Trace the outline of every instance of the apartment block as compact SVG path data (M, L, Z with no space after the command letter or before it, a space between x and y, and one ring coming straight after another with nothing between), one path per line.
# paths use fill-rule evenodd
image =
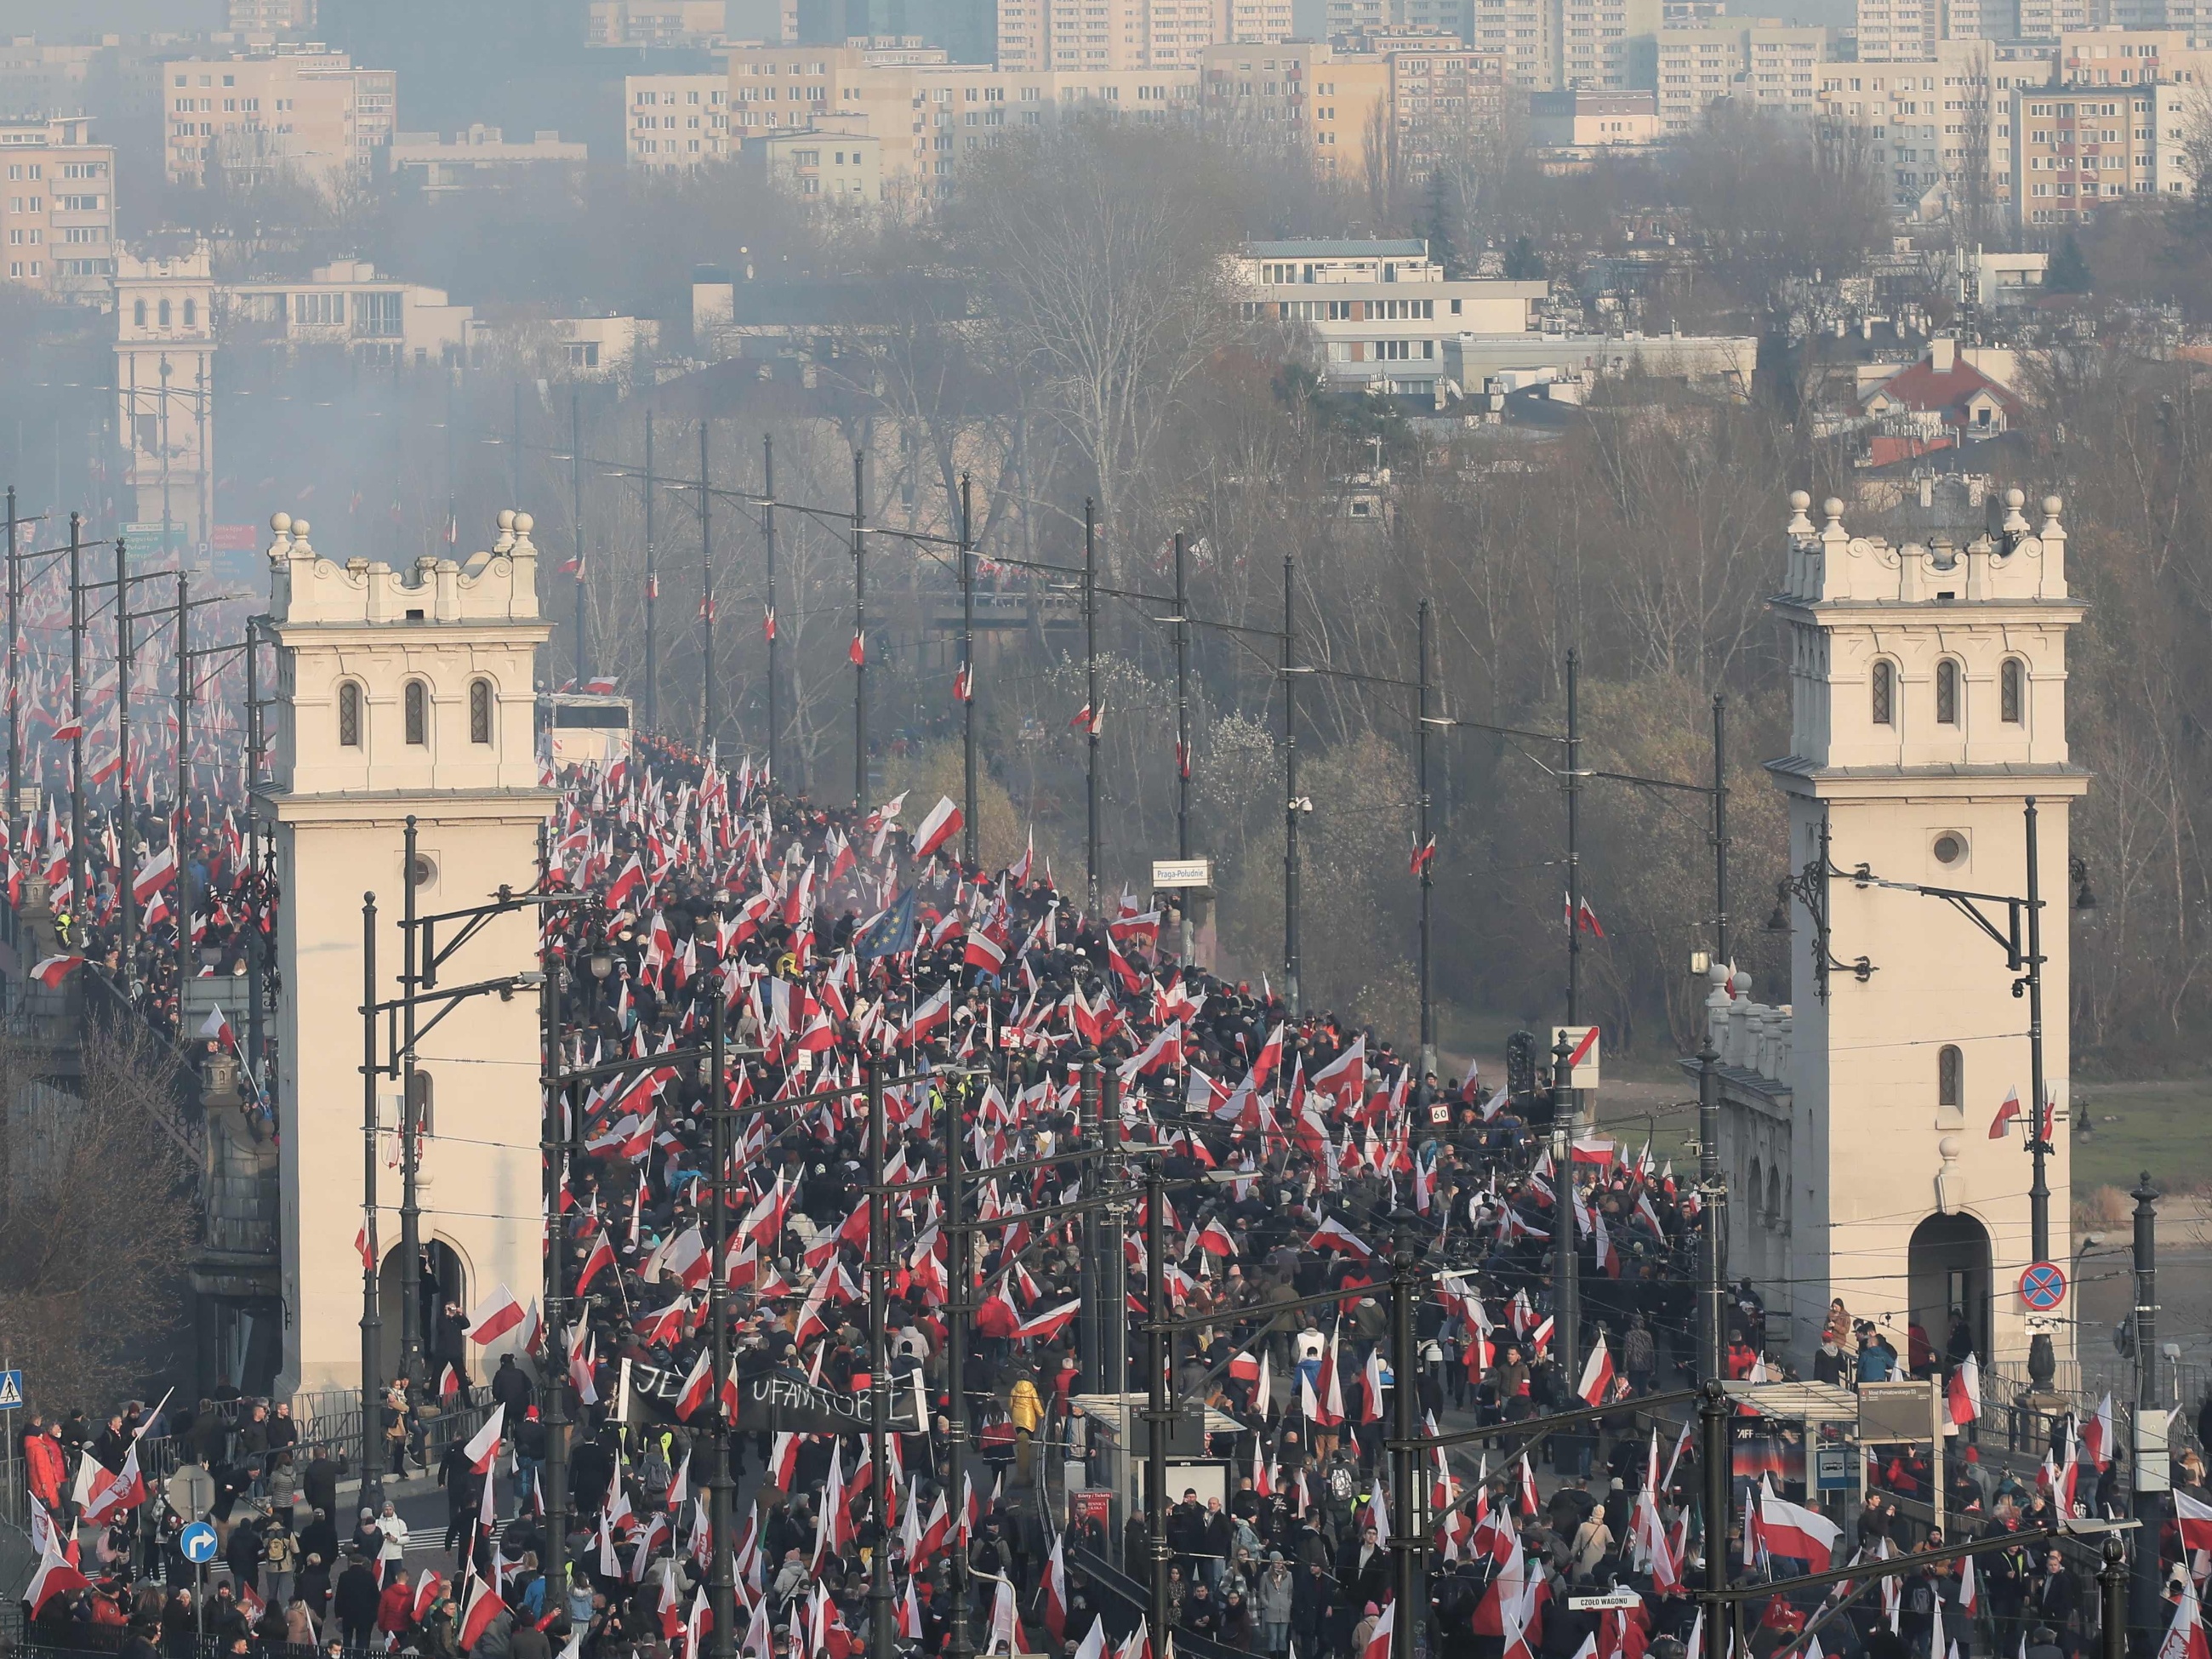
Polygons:
M1558 69L1554 52L1559 21L1552 0L1471 0L1474 20L1468 44L1486 54L1494 54L1502 64L1506 85L1526 91L1551 90L1558 85Z
M667 74L625 77L623 83L625 159L630 167L673 173L732 155L729 128L729 78L724 74Z
M883 198L896 208L941 198L953 188L962 160L997 144L1006 128L1035 127L1066 112L1102 113L1146 125L1198 119L1200 73L1194 69L1061 73L1012 71L1003 67L950 63L941 50L805 46L740 46L731 51L727 105L733 144L767 130L836 128L878 139Z
M997 0L998 68L1013 73L1112 71L1195 67L1204 49L1218 42L1265 42L1286 39L1292 32L1291 0Z
M1389 95L1389 66L1380 56L1340 52L1328 45L1294 40L1256 50L1233 46L1212 47L1205 56L1201 93L1206 121L1239 143L1291 150L1309 156L1321 177L1360 178L1366 172L1368 139Z
M1941 32L1942 0L1856 0L1855 15L1858 62L1866 63L1933 60ZM2046 0L2021 0L2022 4L2046 3Z
M378 171L397 125L397 76L390 70L356 68L346 54L313 43L215 58L174 59L163 64L166 169L171 183L206 185L218 173L240 184L290 172L324 188Z
M1559 0L1554 37L1559 56L1554 87L1609 90L1650 88L1656 66L1656 40L1662 24L1662 0Z
M76 117L0 123L0 170L4 170L4 192L0 200L0 245L8 283L63 299L105 300L116 267L115 149L94 140L88 118Z
M776 188L804 199L852 207L872 206L882 200L882 140L871 135L830 130L792 129L753 135L744 140L738 159Z
M1386 85L1395 147L1395 165L1403 173L1419 174L1449 155L1463 153L1468 144L1502 128L1504 95L1502 59L1469 49L1462 41L1436 31L1411 27L1350 38L1351 52L1378 57L1386 66Z
M1933 60L1918 64L1832 64L1822 65L1819 106L1822 116L1861 129L1881 153L1894 216L1910 222L1926 207L1940 212L1942 190L1971 195L1984 191L1984 200L2008 215L2013 187L2011 99L2014 89L2047 85L2055 74L2058 49L2043 43L1951 40L1940 43Z
M2201 85L2162 82L2129 89L2070 84L2011 91L2009 128L2018 225L2028 230L2092 222L2100 210L2130 197L2189 195L2195 185L2186 137L2202 101Z
M227 30L234 34L283 36L312 35L319 28L319 0L227 0Z
M1292 322L1310 330L1322 348L1324 378L1332 384L1403 395L1431 396L1446 368L1449 350L1464 335L1521 335L1538 326L1547 283L1447 279L1424 239L1368 241L1300 240L1248 244L1237 264L1240 313L1249 320Z
M726 0L590 0L587 9L586 43L604 47L690 46L712 45L724 40L726 29Z
M1664 29L1656 39L1657 108L1662 134L1676 136L1693 129L1714 100L1728 96L1764 109L1809 116L1818 106L1823 64L1827 50L1826 31L1820 27L1788 25L1769 19L1744 19Z

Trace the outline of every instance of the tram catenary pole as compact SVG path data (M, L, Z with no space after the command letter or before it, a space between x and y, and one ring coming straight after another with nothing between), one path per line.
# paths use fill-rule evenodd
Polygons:
M890 1402L888 1333L888 1282L892 1248L889 1200L884 1191L887 1127L881 1058L871 1054L863 1060L869 1126L868 1258L870 1436L871 1478L868 1495L877 1522L877 1540L870 1557L868 1644L871 1659L892 1659L895 1617L890 1560L890 1483L889 1443Z
M736 1650L733 1486L731 1451L738 1426L726 1416L722 1396L731 1364L726 1289L731 1148L729 1092L726 1075L726 997L711 995L707 1072L709 1148L713 1166L709 1191L714 1213L708 1233L711 1250L708 1313L710 1328L710 1366L717 1424L709 1482L709 1524L713 1549L708 1593L714 1626L708 1645L713 1659L726 1659ZM702 482L705 457L702 434Z

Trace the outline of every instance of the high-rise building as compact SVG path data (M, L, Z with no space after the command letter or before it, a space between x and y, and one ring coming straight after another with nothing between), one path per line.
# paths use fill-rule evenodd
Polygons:
M397 128L397 76L391 70L356 68L348 55L313 43L211 58L173 59L160 65L164 94L166 168L172 183L205 185L218 173L239 183L290 172L324 188L382 170L383 155Z
M997 61L999 68L1015 73L1110 71L1195 67L1206 48L1218 42L1267 42L1286 39L1292 32L1291 0L997 0Z
M251 35L301 36L315 34L319 27L319 0L227 0L227 27L232 33Z
M1940 33L1942 0L1856 0L1856 21L1858 62L1866 63L1932 60ZM2043 3L2045 0L2022 0L2024 4Z
M998 144L1006 130L1036 127L1062 112L1109 115L1144 125L1199 119L1199 72L1195 68L1077 71L1016 71L1004 67L952 63L943 50L911 47L738 46L731 51L727 107L732 146L763 131L812 129L866 134L879 139L881 188L885 203L896 209L940 198L952 188L963 162Z
M1723 19L1708 24L1663 29L1656 40L1657 101L1662 132L1672 135L1691 131L1716 98L1728 97L1763 108L1801 116L1813 113L1819 100L1821 64L1826 52L1826 30L1816 26L1784 25L1771 19Z
M623 84L625 159L631 166L658 172L678 172L731 157L728 111L729 80L726 74L667 75L626 76Z
M1500 61L1506 85L1526 91L1551 90L1558 85L1554 49L1558 21L1553 0L1472 0L1473 25L1468 44Z
M2070 82L2042 88L2014 88L2008 96L2011 171L2019 185L2013 197L2018 226L2026 231L2093 222L2101 211L2130 198L2187 196L2196 185L2189 140L2201 107L2203 85L2162 82L2120 88Z
M0 122L0 168L5 168L4 195L0 195L0 246L4 246L4 274L9 284L60 297L104 301L116 266L115 147L94 141L89 119L81 117Z
M1389 94L1389 66L1374 54L1340 52L1327 44L1287 40L1273 46L1219 46L1206 51L1202 95L1207 124L1243 146L1272 148L1305 156L1322 176L1355 179L1365 176L1369 162L1368 147Z

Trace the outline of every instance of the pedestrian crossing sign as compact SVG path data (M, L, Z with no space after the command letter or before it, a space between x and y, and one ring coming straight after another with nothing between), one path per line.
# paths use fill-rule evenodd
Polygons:
M0 1370L0 1410L19 1409L23 1405L22 1373L21 1370Z

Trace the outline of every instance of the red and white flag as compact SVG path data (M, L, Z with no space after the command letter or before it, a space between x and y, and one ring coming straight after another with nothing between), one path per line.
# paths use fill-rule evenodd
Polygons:
M467 1585L457 1644L464 1653L472 1650L496 1615L506 1609L505 1603L488 1581L472 1576Z
M928 857L940 848L963 828L963 819L961 811L949 797L941 797L915 832L913 855L917 860Z
M1576 1391L1587 1406L1594 1408L1602 1404L1613 1380L1614 1368L1605 1339L1601 1334L1587 1359Z
M489 1473L501 1442L505 1406L502 1402L496 1405L482 1426L464 1447L464 1455L468 1459L471 1472L479 1475Z
M2017 1087L2009 1088L1987 1133L1990 1139L2002 1139L2005 1137L2012 1122L2021 1115L2021 1107Z
M64 953L46 957L33 964L30 971L32 976L50 990L58 990L71 971L83 965L87 959L82 956Z
M1971 1352L1954 1370L1946 1389L1950 1419L1954 1424L1963 1425L1977 1420L1982 1413L1981 1385L1978 1359Z
M1768 1555L1806 1562L1809 1571L1818 1573L1828 1571L1840 1528L1814 1510L1789 1503L1774 1492L1770 1486L1762 1487L1757 1526Z
M526 1316L524 1309L502 1281L471 1314L469 1334L471 1340L485 1346L524 1325Z

